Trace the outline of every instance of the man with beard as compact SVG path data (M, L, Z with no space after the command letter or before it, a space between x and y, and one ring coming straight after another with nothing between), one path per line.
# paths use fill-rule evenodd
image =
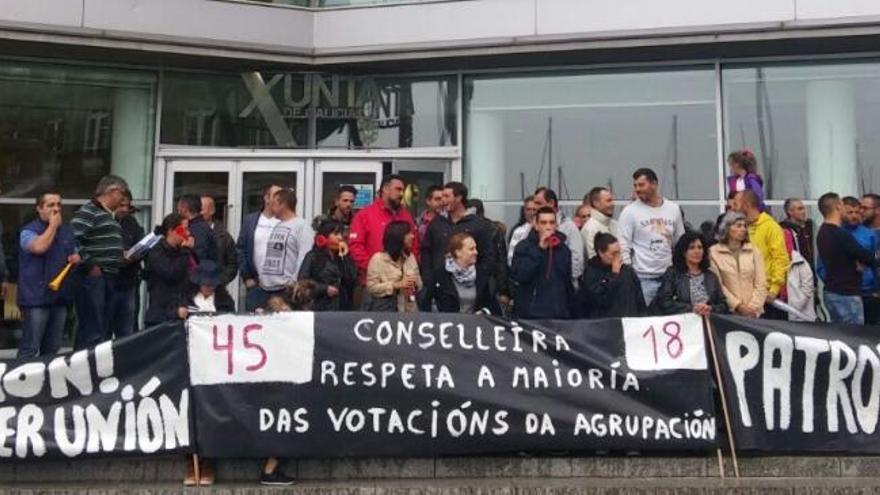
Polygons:
M655 172L648 168L639 168L632 174L635 200L622 211L618 224L618 234L623 262L632 266L640 280L646 306L650 308L662 283L662 276L672 264L673 247L685 231L683 218L679 205L663 197L659 189L659 180Z
M494 272L497 253L495 241L497 230L493 223L478 215L476 208L468 208L468 191L466 186L460 182L450 182L445 184L442 193L443 205L441 214L435 217L429 226L421 247L420 273L427 296L420 307L424 311L430 311L430 305L424 302L433 300L432 291L434 287L433 274L444 266L448 252L449 238L458 233L468 233L475 240L477 251L476 276L476 288L480 307L487 308L495 315L501 312L494 297L489 297L489 282Z
M402 207L402 199L406 184L404 178L398 175L388 175L383 178L380 188L379 198L367 207L359 211L352 220L349 238L349 247L350 253L358 269L360 285L364 286L367 267L370 259L374 254L383 250L383 238L386 226L393 221L403 221L411 225L413 234L417 232L413 218L407 209ZM412 253L419 253L419 240L417 234L412 247Z
M597 255L594 245L595 236L599 233L608 233L612 235L617 235L617 221L613 219L614 207L614 198L612 192L607 187L595 187L588 193L587 197L592 210L591 216L580 230L583 238L586 252L586 259L588 260Z

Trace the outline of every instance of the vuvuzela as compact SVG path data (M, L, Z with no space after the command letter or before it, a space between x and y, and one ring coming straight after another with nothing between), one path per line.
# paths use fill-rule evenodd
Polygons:
M59 291L63 282L73 266L74 266L72 262L68 262L64 268L49 282L48 286L51 291Z

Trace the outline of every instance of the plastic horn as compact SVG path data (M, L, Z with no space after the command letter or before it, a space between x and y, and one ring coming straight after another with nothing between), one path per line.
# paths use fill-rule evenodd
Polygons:
M55 292L59 291L63 282L73 266L73 263L68 262L64 268L49 282L48 286L50 290Z

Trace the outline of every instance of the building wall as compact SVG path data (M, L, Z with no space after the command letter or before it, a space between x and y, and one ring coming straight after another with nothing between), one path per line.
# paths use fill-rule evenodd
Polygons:
M0 0L0 36L13 37L24 31L79 37L71 42L95 44L95 40L142 40L156 44L137 47L141 49L167 49L158 44L205 45L252 53L296 54L319 64L322 60L312 55L337 55L370 52L423 51L455 47L518 46L550 41L702 33L762 32L768 35L796 28L807 28L880 24L880 2L869 0L798 0L741 0L734 2L726 0L633 0L623 3L612 0L466 0L423 4L323 10L319 11L213 0Z

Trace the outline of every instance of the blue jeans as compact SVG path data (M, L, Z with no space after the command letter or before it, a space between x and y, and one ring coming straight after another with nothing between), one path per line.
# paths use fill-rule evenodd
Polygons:
M110 317L109 322L110 326L106 338L120 338L133 334L135 328L136 308L135 289L113 290L113 304L111 305L113 313Z
M74 346L76 350L88 348L110 339L115 334L119 337L124 336L125 328L119 329L118 325L123 318L126 291L118 292L115 275L102 275L95 278L86 274L82 278L81 284L75 296L75 304L77 315L77 328Z
M838 323L847 323L851 324L864 325L864 309L863 302L860 296L847 296L838 294L824 290L824 302L829 314L831 322Z
M645 301L646 307L650 308L662 284L662 277L652 277L650 276L638 275L642 291Z
M17 358L30 358L57 354L59 350L67 316L67 306L54 306L26 307L21 308L23 315L22 337L17 354Z

